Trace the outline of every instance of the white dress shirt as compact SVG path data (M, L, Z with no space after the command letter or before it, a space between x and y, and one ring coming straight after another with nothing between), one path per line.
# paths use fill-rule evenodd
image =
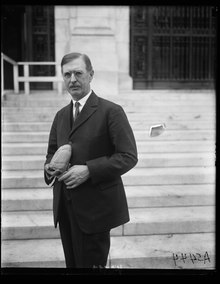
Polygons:
M88 94L78 101L80 104L79 109L79 113L81 112L85 104L92 92L92 90L90 90L90 92ZM76 101L72 98L73 104L73 117L75 117L75 105Z

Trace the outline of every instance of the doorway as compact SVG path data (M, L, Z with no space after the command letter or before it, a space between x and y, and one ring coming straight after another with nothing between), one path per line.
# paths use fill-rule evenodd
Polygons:
M2 19L1 17L2 25L2 52L16 61L55 61L54 29L54 6L39 6L35 5L31 6L19 5L4 5L2 8ZM37 65L35 66L30 66L30 76L53 76L55 73L55 66L43 66ZM4 63L4 85L6 89L12 89L13 85L13 78L12 67L9 63ZM32 83L30 83L30 89L34 90L47 89L52 89L53 83L43 82ZM24 89L21 82L20 89ZM18 71L22 74L22 70Z

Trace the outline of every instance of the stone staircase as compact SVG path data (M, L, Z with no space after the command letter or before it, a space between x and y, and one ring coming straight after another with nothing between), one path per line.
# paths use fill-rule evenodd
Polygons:
M127 114L136 138L139 156L139 161L136 167L123 176L129 206L131 221L111 231L111 248L109 256L108 267L113 268L173 268L197 268L210 269L215 268L215 92L205 90L193 91L161 90L159 91L121 91L120 95L109 99L122 105ZM58 229L53 228L52 207L52 190L45 185L43 177L43 166L45 158L50 127L56 111L68 103L70 99L69 95L64 94L60 96L53 92L47 92L33 92L30 96L7 94L3 104L2 113L3 122L2 127L2 154L2 267L65 267L64 258ZM165 122L167 129L161 136L150 138L148 134L150 125Z

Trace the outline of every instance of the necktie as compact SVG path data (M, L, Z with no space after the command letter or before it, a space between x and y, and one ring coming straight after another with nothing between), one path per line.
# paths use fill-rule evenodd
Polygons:
M79 102L75 102L75 111L74 120L75 122L80 113L79 110L80 103Z

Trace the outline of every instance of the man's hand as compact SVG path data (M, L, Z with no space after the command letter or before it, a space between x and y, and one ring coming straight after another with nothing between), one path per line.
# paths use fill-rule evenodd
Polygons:
M56 176L58 176L62 173L58 170L54 170L50 168L49 164L46 164L45 167L46 173L50 176L48 178L50 179Z
M61 175L58 180L59 181L64 181L67 187L67 189L72 189L78 186L86 181L89 177L89 171L87 166L85 165L74 165L66 172Z

